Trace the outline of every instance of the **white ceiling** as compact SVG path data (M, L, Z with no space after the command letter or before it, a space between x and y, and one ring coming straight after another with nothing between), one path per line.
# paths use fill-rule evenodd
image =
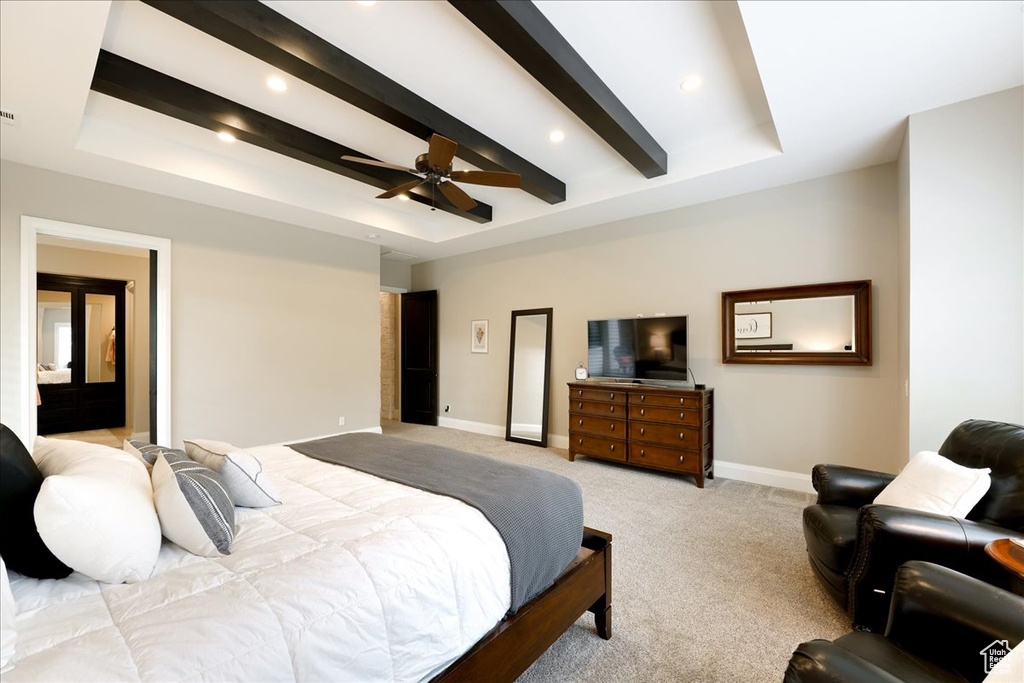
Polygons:
M644 2L537 0L540 9L670 155L668 175L646 179L446 2L382 0L370 8L351 1L265 0L267 4L567 183L567 201L552 206L522 191L465 185L470 194L494 207L493 222L482 225L411 202L374 200L375 188L244 143L222 144L212 132L88 90L100 47L376 157L405 165L426 149L425 142L291 77L286 94L275 94L263 85L273 68L139 2L26 2L0 1L0 107L21 116L20 127L0 126L1 158L253 214L360 239L376 232L382 245L430 260L895 160L908 114L1024 84L1024 4L1018 2ZM678 86L684 75L702 73L706 85L696 93L683 93ZM546 137L554 127L566 132L566 141L554 146ZM429 54L426 44L444 46Z

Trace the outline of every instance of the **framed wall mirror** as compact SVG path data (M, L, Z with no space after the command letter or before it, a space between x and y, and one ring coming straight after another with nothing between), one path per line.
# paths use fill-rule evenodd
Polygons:
M871 280L722 292L722 321L723 363L774 364L872 365L871 340Z
M511 312L511 326L506 440L547 447L552 319L552 308L515 311Z

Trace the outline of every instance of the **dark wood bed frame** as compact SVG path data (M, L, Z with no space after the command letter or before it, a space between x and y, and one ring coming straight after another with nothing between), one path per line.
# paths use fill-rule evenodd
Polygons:
M584 527L583 541L575 559L549 588L521 608L512 616L495 627L458 660L433 679L431 683L480 682L512 682L538 658L586 611L594 613L598 635L606 640L611 638L611 579L612 573L611 534Z

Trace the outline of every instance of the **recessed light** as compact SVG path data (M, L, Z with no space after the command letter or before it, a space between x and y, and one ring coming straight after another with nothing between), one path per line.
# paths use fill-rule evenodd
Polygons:
M365 236L370 240L376 240L380 239L380 235L376 233L372 233Z
M397 195L398 199L401 201L408 201L411 199L405 194L399 194L401 195Z
M236 141L236 137L231 133L226 131L222 131L217 133L217 137L222 141L228 143L232 143Z
M561 143L565 139L565 135L563 131L559 129L555 129L549 133L549 141L553 143Z
M684 78L680 85L680 89L686 92L695 92L702 86L704 81L702 76L698 74L691 74Z
M376 4L376 0L357 0L357 4L358 4L365 7L370 7Z
M269 88L277 92L282 92L286 91L288 86L284 79L279 76L272 76L267 79L266 83Z

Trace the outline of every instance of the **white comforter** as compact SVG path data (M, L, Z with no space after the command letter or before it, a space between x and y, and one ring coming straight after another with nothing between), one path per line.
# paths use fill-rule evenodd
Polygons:
M18 639L13 671L4 674L4 683L22 680L113 681L117 680L176 681L415 681L429 678L456 659L501 619L510 604L509 561L503 540L478 510L461 502L304 457L285 447L263 447L252 450L272 475L284 504L259 510L238 508L237 533L232 555L214 559L196 557L165 540L154 576L143 583L115 585L97 583L77 573L61 581L41 581L10 574L17 607Z

